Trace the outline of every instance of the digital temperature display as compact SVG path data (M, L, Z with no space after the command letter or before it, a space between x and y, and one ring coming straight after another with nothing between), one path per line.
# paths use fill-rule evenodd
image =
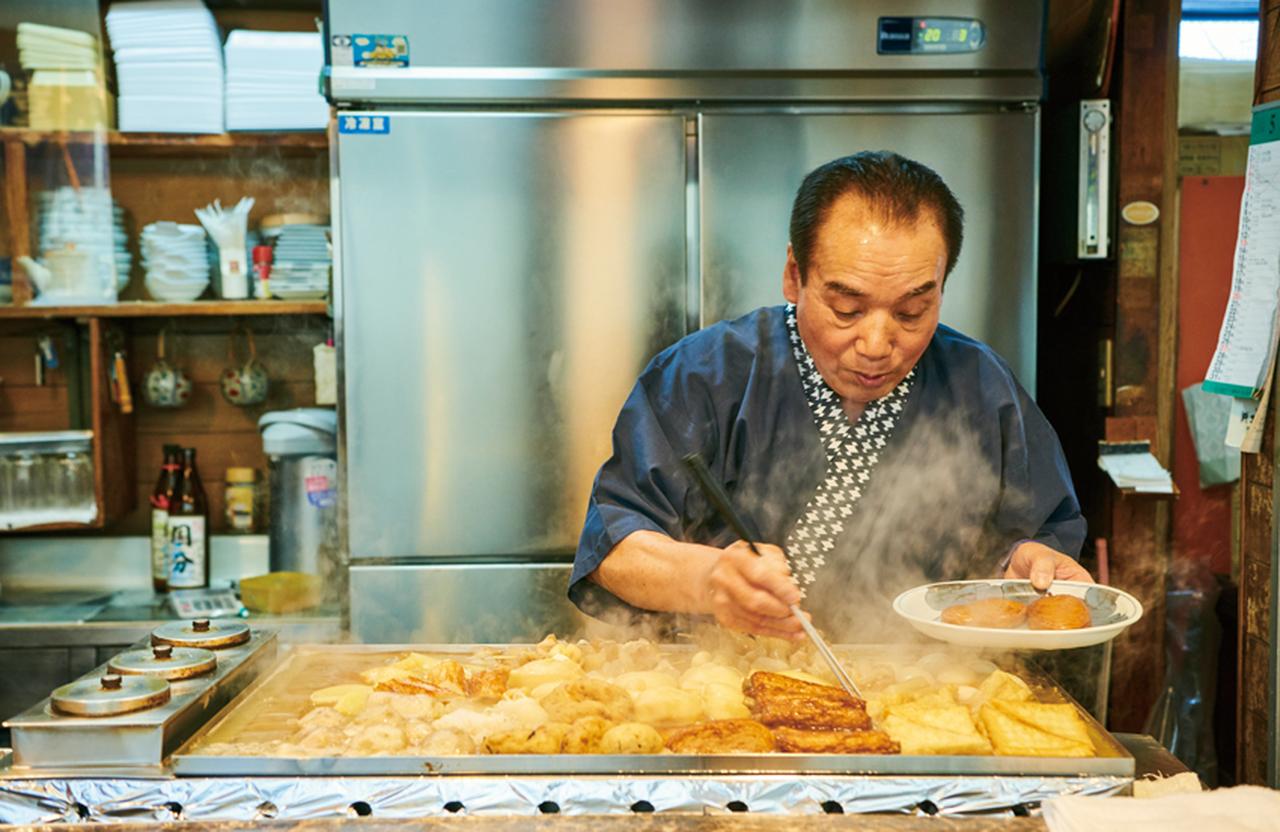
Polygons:
M985 40L985 28L981 21L970 18L940 17L879 17L877 52L881 54L933 54L972 53L983 47Z

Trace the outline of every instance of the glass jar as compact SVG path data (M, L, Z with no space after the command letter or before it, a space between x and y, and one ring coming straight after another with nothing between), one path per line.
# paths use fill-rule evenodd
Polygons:
M246 467L226 468L225 477L225 506L226 528L227 533L249 534L257 532L260 526L261 516L257 470Z

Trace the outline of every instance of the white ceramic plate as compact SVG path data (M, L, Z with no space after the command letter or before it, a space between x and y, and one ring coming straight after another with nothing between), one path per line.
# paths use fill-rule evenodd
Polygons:
M941 582L916 587L900 594L893 603L893 610L920 632L935 639L966 646L1026 650L1052 650L1077 648L1103 643L1114 638L1142 617L1143 607L1132 595L1113 587L1081 582L1054 581L1049 594L1081 597L1090 609L1093 626L1072 630L1033 630L1025 628L1006 629L944 624L940 619L942 610L951 605L984 599L1006 597L1026 601L1034 600L1036 594L1027 580L991 580Z

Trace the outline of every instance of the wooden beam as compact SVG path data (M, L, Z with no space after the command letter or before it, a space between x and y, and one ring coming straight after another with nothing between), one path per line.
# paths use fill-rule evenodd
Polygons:
M1116 115L1117 193L1119 206L1148 201L1160 209L1158 221L1143 226L1119 222L1115 352L1115 406L1108 432L1130 420L1143 426L1156 456L1168 466L1173 439L1174 363L1176 356L1176 260L1174 255L1176 203L1177 36L1181 5L1175 0L1124 0L1121 24L1119 102ZM1170 522L1167 503L1116 495L1112 501L1110 555L1112 581L1141 599L1147 614L1116 644L1109 725L1118 730L1140 730L1158 694L1163 674L1165 576L1168 570Z
M110 369L114 352L113 343L118 343L123 350L125 342L124 334L114 330L115 324L100 318L89 318L88 325L90 352L90 391L92 428L94 432L94 479L98 510L98 526L107 525L133 509L136 498L135 435L132 415L124 414L118 404L112 400L110 389Z
M1276 394L1273 388L1261 452L1243 456L1240 496L1239 658L1237 700L1237 745L1236 772L1238 782L1259 785L1274 784L1274 771L1269 778L1268 769L1272 738L1277 727L1271 724L1270 703L1276 695L1270 660L1277 646L1271 642L1272 612L1271 587L1275 546L1275 484L1274 479L1276 452L1274 434L1277 424ZM1255 105L1280 100L1280 0L1264 0L1260 4L1259 50L1255 73Z

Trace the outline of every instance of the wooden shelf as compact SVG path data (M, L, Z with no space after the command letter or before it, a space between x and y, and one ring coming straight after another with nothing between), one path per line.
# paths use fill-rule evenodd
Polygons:
M143 301L129 301L106 305L82 306L0 306L0 319L128 318L294 315L326 315L328 310L326 301L245 300L241 301L196 301L188 303L166 303Z
M325 131L296 131L240 132L216 134L154 133L124 133L113 130L99 132L87 131L51 131L20 128L0 128L0 142L16 141L28 146L37 146L48 142L91 143L104 139L113 152L122 155L171 155L176 156L213 155L242 150L272 149L287 153L313 153L328 149L328 137Z
M68 531L93 531L101 528L103 524L96 521L91 523L57 522L11 529L0 529L0 535Z

